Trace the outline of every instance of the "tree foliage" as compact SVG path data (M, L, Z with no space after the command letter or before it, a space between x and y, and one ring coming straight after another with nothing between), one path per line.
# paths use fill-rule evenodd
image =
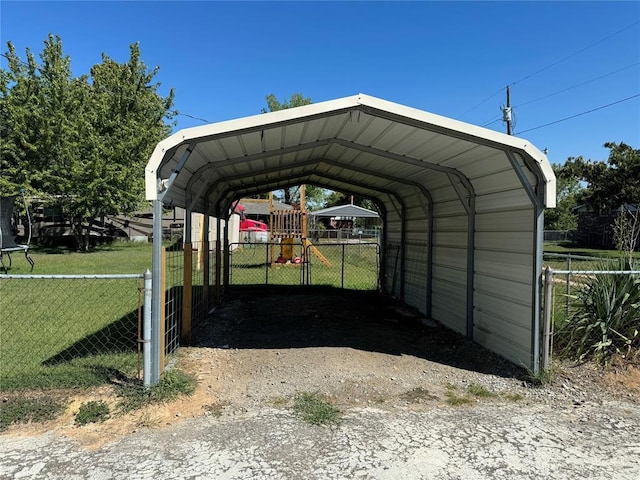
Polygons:
M577 229L577 215L572 211L577 205L578 199L583 189L578 178L572 177L565 177L561 175L562 166L555 164L552 167L557 179L557 201L556 208L545 210L545 230L557 230L568 231Z
M300 93L294 93L289 99L285 98L283 101L279 101L275 95L272 93L264 97L268 106L260 111L263 113L267 113L311 104L312 102L311 98L305 97ZM282 199L284 203L291 204L295 202L299 202L299 186L294 186L283 189L283 195ZM308 200L315 201L322 190L319 187L309 186L306 191Z
M603 145L610 150L608 161L601 161L585 160L581 157L569 158L559 173L562 178L586 183L586 188L580 192L578 201L585 205L594 212L602 212L616 210L625 205L640 205L640 151L624 143L609 142Z
M121 64L103 54L101 63L93 66L88 74L73 78L70 58L64 55L60 37L50 35L46 41L39 62L28 48L24 63L18 56L12 43L8 41L8 69L1 71L0 111L1 119L0 159L3 179L0 188L4 193L22 187L41 197L53 199L61 205L65 216L71 219L79 249L86 250L89 246L89 227L93 219L106 215L133 212L143 201L144 167L155 145L170 132L171 108L173 104L173 89L166 98L158 94L160 84L152 82L159 68L149 70L142 61L139 44L131 44L129 61Z
M265 97L267 107L262 109L262 113L272 112L311 104L312 102L311 97L305 97L300 93L294 93L289 99L285 98L282 102L278 100L276 96L272 93Z

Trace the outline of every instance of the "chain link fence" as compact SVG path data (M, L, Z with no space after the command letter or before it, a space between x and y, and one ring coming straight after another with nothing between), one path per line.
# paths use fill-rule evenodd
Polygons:
M240 243L231 245L230 266L230 285L318 285L357 290L377 290L379 286L379 245L375 243L355 242L351 243L334 243L312 244L299 242L290 246L284 246L278 243ZM282 248L291 248L290 255L282 256Z
M543 299L543 349L542 368L548 368L554 352L579 358L595 358L603 361L616 353L624 355L632 350L640 351L640 270L632 269L618 259L606 259L591 257L583 257L578 260L574 257L563 259L571 269L553 269L550 265L545 268Z
M144 294L143 275L1 275L0 280L0 390L43 389L88 387L119 379L142 379L142 314Z
M379 276L380 265L379 244L373 243L354 242L356 243L324 244L319 246L309 245L305 249L306 266L305 271L305 283L309 285L322 285L355 290L376 290L380 289Z
M611 258L581 255L552 253L544 252L543 259L544 264L552 269L554 273L554 294L556 297L555 307L561 307L567 316L571 305L571 299L575 289L580 283L582 277L578 273L576 278L572 278L573 272L584 271L597 271L616 270L615 265L620 261L616 258Z
M164 259L165 307L165 318L164 322L165 334L165 356L174 353L180 345L189 343L189 332L196 327L201 320L205 319L214 301L215 290L213 286L215 274L216 250L211 248L213 243L193 242L187 245L180 243L172 249L166 249L163 255ZM185 293L191 301L185 303ZM185 320L191 324L184 329Z

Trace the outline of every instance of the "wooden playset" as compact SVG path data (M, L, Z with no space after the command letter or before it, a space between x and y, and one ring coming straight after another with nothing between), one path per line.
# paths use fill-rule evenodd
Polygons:
M270 193L270 220L269 225L271 249L271 265L274 266L283 264L292 265L304 264L306 252L310 252L320 260L325 266L332 267L331 263L308 238L308 216L306 208L305 185L300 185L300 204L292 210L273 209L273 197ZM275 255L279 245L279 256ZM298 249L300 254L295 254Z

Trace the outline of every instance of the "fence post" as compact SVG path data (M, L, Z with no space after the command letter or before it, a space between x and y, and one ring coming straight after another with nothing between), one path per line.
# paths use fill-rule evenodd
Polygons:
M192 246L191 242L185 242L184 245L183 282L182 315L181 340L181 345L190 345L191 341L192 306L193 298L192 292L193 274L193 261Z
M152 287L153 291L152 298L152 325L151 329L152 341L152 365L150 382L153 386L159 382L161 372L165 366L161 362L161 347L163 340L161 337L161 313L164 308L162 300L161 282L162 268L162 202L159 200L153 200L153 230L152 281Z
M270 244L266 242L265 247L265 285L268 285L269 277L269 269L271 265L270 266L269 257L269 252Z
M567 315L569 314L571 289L570 282L572 266L571 259L571 255L569 252L567 259L567 270L566 289L565 306L565 310Z
M345 245L343 242L342 246L342 250L341 269L341 288L344 289L344 280L345 260Z
M143 384L145 388L151 386L151 370L152 366L151 353L151 314L152 292L152 276L151 271L147 269L144 273L144 299L143 322Z
M545 370L549 368L550 364L551 334L551 313L553 301L552 295L553 283L553 272L551 268L547 266L545 270L544 299L543 331L542 358L541 369Z

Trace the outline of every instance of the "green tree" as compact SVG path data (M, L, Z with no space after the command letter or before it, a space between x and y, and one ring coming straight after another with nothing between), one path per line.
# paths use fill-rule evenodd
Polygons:
M173 101L173 89L166 98L158 94L159 84L152 81L159 68L148 70L140 57L139 44L130 45L130 59L121 65L103 54L101 63L92 67L90 74L74 78L71 73L70 58L64 55L60 38L50 34L40 55L40 65L28 49L26 62L22 62L9 41L7 56L9 69L2 72L2 89L0 101L3 129L1 166L7 189L21 185L40 196L52 198L61 205L65 216L71 219L79 250L88 251L90 226L95 218L121 213L127 214L139 207L143 200L144 167L155 145L170 132L171 126L164 122L170 120Z
M624 143L609 142L603 145L610 150L608 161L601 161L585 160L581 157L569 158L559 173L561 178L575 180L586 183L586 188L581 191L578 200L594 212L603 212L615 210L625 205L640 205L640 151Z
M346 193L334 191L329 194L326 198L325 204L325 208L342 205L353 202L353 204L373 211L377 211L376 205L371 199L357 195L353 195Z
M552 167L557 179L557 206L553 209L549 209L545 211L545 230L555 230L570 231L577 229L577 215L572 211L577 205L579 196L583 190L578 179L574 177L565 177L561 175L562 166L555 164Z
M607 162L599 161L585 160L581 157L569 159L559 173L560 178L571 179L586 183L586 188L581 191L578 196L578 201L583 204L591 211L597 213L603 213L618 212L613 228L615 242L619 250L632 258L632 253L640 241L640 214L638 210L640 206L640 151L624 143L607 142L604 146L610 150Z
M305 97L300 93L294 93L289 99L285 98L281 103L273 93L272 93L265 97L267 103L267 107L262 109L261 112L264 113L282 110L311 104L312 102L311 97Z
M312 102L311 98L305 97L300 93L294 93L289 99L285 98L282 102L278 100L276 96L272 93L264 97L268 106L260 111L263 113L267 113L311 104ZM299 186L293 186L295 187L284 188L282 198L285 203L290 204L299 201ZM307 189L307 198L313 202L318 196L322 190L317 187L309 186ZM319 190L314 190L314 188Z

